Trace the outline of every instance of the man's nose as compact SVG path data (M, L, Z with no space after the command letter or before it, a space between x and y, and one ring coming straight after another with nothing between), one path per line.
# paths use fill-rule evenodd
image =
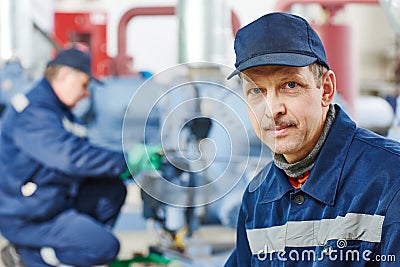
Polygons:
M274 93L270 92L266 97L266 102L267 104L265 110L265 115L269 118L275 118L286 113L286 108L283 97L281 95Z

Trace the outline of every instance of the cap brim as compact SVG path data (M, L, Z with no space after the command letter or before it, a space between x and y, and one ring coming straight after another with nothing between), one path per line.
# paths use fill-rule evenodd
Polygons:
M237 69L235 69L232 73L228 75L227 80L229 80L236 75L238 75L241 71Z
M277 65L297 67L302 67L307 66L317 61L317 58L310 56L302 54L288 53L276 53L274 54L266 54L251 58L242 62L238 64L237 69L232 72L227 78L228 80L243 71L250 68L260 66Z

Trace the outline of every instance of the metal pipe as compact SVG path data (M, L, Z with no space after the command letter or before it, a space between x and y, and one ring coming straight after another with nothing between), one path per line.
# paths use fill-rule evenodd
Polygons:
M171 15L171 16L176 14L176 10L175 6L157 6L153 7L137 7L127 10L123 15L120 20L118 27L118 35L117 56L113 59L113 63L115 67L116 71L116 75L126 75L134 73L129 67L131 64L133 59L127 55L127 28L129 21L136 17L141 16L158 16ZM234 11L231 11L231 17L232 31L234 36L240 27L240 22L237 15Z
M226 5L225 0L179 0L178 4L179 34L179 63L206 61L213 62L226 63L226 54L230 31L230 25L232 21L229 10Z

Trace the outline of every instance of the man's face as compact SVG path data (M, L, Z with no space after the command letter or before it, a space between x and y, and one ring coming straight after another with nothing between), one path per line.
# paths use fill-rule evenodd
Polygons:
M317 82L309 67L265 66L254 67L244 71L241 75L243 86L244 96L247 102L249 115L254 129L258 137L274 152L278 154L283 154L287 161L291 163L301 160L311 152L318 140L323 128L326 114L329 104L323 101L324 89L317 87Z

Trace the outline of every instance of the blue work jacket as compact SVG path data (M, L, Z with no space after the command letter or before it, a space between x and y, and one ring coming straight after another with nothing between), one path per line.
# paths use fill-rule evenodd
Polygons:
M52 217L68 207L69 203L74 197L81 182L87 177L108 177L112 179L118 179L118 175L124 171L126 167L124 156L122 152L116 152L93 146L85 136L85 128L77 122L69 108L61 102L55 94L48 80L42 79L36 86L25 95L19 94L14 97L2 116L2 125L0 149L0 216L14 216L30 220L44 220Z
M237 227L237 246L225 266L238 266L242 267L257 266L400 266L400 144L377 135L367 130L359 128L339 107L335 106L337 111L335 120L325 143L322 148L308 179L300 189L294 189L290 184L284 172L276 167L274 163L270 163L252 180L244 194Z

